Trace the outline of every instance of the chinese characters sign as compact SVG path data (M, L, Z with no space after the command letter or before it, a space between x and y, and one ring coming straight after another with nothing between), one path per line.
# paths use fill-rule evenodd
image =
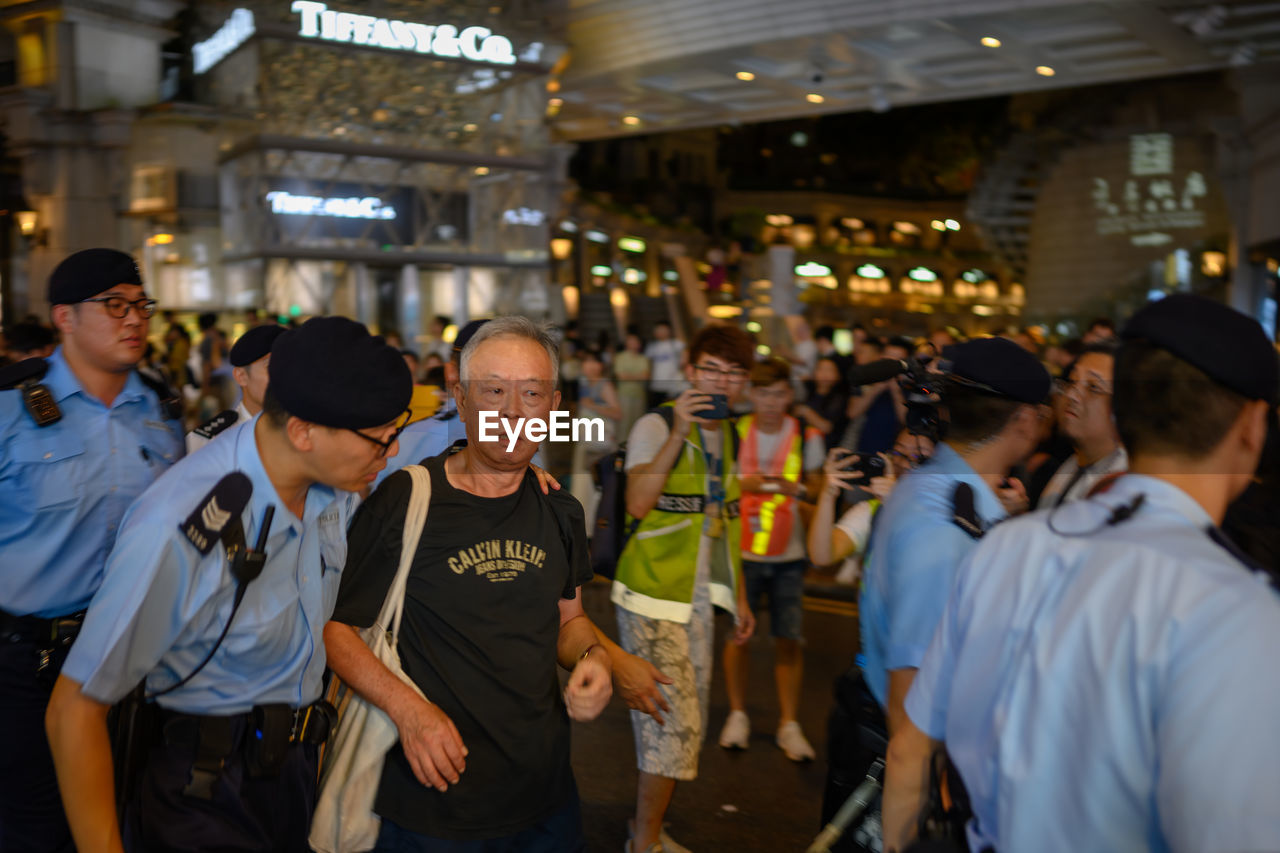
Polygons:
M1101 177L1093 177L1091 194L1096 217L1096 228L1099 235L1128 235L1133 245L1160 245L1172 242L1174 237L1166 231L1204 227L1206 219L1200 202L1207 194L1206 180L1202 172L1194 170L1179 172L1175 170L1174 139L1169 133L1131 135L1129 142L1129 175L1122 181L1113 182Z

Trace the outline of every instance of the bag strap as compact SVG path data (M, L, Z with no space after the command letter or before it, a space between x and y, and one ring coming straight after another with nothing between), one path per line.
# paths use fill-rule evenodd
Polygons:
M408 575L426 519L432 491L430 474L422 465L411 465L402 469L410 474L412 485L402 536L402 546L399 567L388 592L378 619L378 624L390 632L390 641L393 648L397 642L403 610Z

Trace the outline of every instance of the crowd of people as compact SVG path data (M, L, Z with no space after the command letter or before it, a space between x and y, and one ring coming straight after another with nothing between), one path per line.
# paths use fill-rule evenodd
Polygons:
M329 850L312 821L321 783L320 748L343 723L327 692L339 682L387 717L399 737L383 762L372 809L379 822L373 849L388 851L581 851L582 807L569 758L570 722L596 719L615 694L631 709L638 780L627 853L681 853L665 826L678 783L695 780L709 720L716 609L734 622L721 656L729 707L717 741L728 750L750 745L744 644L766 623L774 644L778 748L794 762L818 757L797 719L803 673L803 593L814 573L859 586L860 650L826 754L833 778L883 781L884 794L848 833L853 849L1279 849L1280 683L1264 659L1280 642L1275 533L1277 362L1275 349L1254 320L1199 296L1169 296L1116 325L1098 320L1080 340L1047 346L1027 330L963 341L953 330L885 337L851 326L852 352L839 352L831 326L801 332L791 357L759 356L755 338L734 324L707 324L683 343L664 322L610 352L514 316L472 322L448 335L449 318L435 318L420 351L338 316L282 326L249 314L234 341L206 314L195 337L171 318L159 352L147 340L156 305L129 255L102 248L67 257L48 280L52 328L30 321L9 328L0 375L0 709L0 850ZM611 453L621 458L625 534L611 570L616 637L583 611L582 586L592 580L592 463ZM574 445L570 489L560 489L527 431L511 442L480 441L481 413L543 422L564 406L611 424L602 437ZM389 595L403 595L395 668L369 648Z

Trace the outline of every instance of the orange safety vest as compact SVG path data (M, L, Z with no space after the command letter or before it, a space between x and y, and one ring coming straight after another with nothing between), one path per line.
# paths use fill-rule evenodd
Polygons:
M758 556L777 556L783 553L790 541L796 518L796 499L781 493L768 494L743 491L740 501L742 522L741 548L744 554ZM755 415L746 415L738 421L737 427L741 440L739 455L739 479L754 475L780 476L791 482L799 482L803 473L804 444L808 430L802 430L798 419L789 415L785 417L782 437L773 458L762 467L758 455L758 433Z

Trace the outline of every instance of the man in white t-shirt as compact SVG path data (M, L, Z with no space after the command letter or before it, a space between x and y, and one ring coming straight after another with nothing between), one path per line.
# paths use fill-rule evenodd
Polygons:
M768 598L771 632L775 639L775 674L780 707L776 743L792 761L812 760L815 755L797 720L803 666L802 645L802 608L804 577L807 566L802 504L811 502L819 491L825 446L822 434L787 413L794 399L788 362L774 358L753 366L750 393L755 412L738 421L742 525L740 542L747 599L754 613L758 613L764 598ZM748 748L751 727L746 712L747 653L743 646L730 640L724 647L724 668L731 710L718 741L723 748Z
M670 324L665 321L659 321L654 328L654 339L645 347L645 355L649 358L652 368L650 378L650 408L655 407L665 401L677 397L688 385L682 374L682 363L684 351L684 344L677 339L673 338Z

